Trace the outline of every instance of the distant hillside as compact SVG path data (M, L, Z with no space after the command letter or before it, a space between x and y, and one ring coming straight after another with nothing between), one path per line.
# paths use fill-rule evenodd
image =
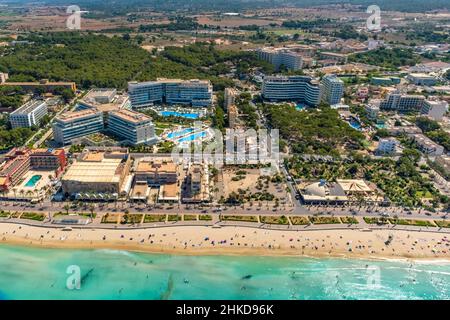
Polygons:
M364 7L375 4L380 6L381 10L391 11L418 12L422 12L440 9L450 9L450 0L348 0L163 0L115 0L111 1L97 0L79 0L75 2L83 9L90 10L100 11L107 15L117 15L126 13L141 8L152 9L156 11L188 11L192 12L207 11L239 11L251 9L280 7L281 6L310 7L331 4L347 4L360 5ZM72 5L74 1L68 0L42 0L37 4L68 5ZM30 0L3 0L2 3L32 3L36 4L36 1Z

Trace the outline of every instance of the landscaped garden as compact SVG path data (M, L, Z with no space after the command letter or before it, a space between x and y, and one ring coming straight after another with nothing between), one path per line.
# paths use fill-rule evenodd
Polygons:
M258 220L257 216L247 215L222 215L221 218L222 221L234 221L251 222L258 222Z
M340 217L341 222L345 224L357 224L359 223L357 219L353 217Z
M389 220L391 224L398 225L420 226L423 227L434 227L436 226L433 221L429 220L425 220L405 219L391 218L387 220Z
M166 218L166 215L160 214L146 214L144 218L144 223L150 223L161 222L165 222Z
M260 216L260 219L261 223L270 224L288 225L289 223L288 219L287 217L283 215L284 216Z
M309 225L311 223L308 218L309 217L299 216L290 216L289 218L292 224L295 225Z
M197 221L197 215L193 215L187 214L183 216L184 221Z
M36 213L28 212L24 212L20 217L21 219L25 219L38 221L42 221L44 220L46 215L42 213Z
M142 220L143 214L125 214L122 219L121 222L123 224L140 224Z
M210 221L212 220L212 216L210 215L199 215L199 220L206 221Z
M339 218L338 217L324 216L310 216L309 219L313 224L340 224L341 222Z

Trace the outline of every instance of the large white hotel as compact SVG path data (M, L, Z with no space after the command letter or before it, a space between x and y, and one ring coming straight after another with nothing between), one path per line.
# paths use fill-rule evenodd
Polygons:
M303 60L302 56L298 53L293 51L281 48L261 48L256 51L258 58L266 61L274 65L275 69L280 70L282 66L289 70L293 70L294 71L302 69L303 65Z
M150 117L135 111L129 110L130 106L127 95L118 95L115 89L92 89L78 104L76 111L63 114L57 117L53 124L53 135L56 142L62 145L76 143L80 139L94 133L104 132L112 135L120 139L120 142L133 145L142 144L153 144L157 142L157 138L155 134L154 126Z
M263 98L271 101L294 100L305 103L311 106L316 106L320 103L321 93L321 87L318 81L306 76L268 76L264 78L262 86L262 94Z
M38 126L41 120L48 112L48 110L46 102L42 100L31 100L22 106L11 113L9 118L12 128Z
M159 78L155 81L139 82L128 82L128 92L130 99L133 108L139 108L151 106L158 103L174 104L189 105L193 107L201 107L208 106L212 104L213 89L210 81L206 80L190 79L192 80L171 79Z

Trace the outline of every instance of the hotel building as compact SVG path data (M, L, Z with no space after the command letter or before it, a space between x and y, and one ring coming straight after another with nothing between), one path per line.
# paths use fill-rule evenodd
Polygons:
M151 106L157 103L176 104L189 105L195 107L202 107L212 105L212 93L213 95L212 85L209 80L202 80L194 79L188 80L159 78L155 81L141 82L128 82L128 91L131 103L133 108L139 108Z
M321 87L318 82L307 76L268 76L264 78L262 86L262 94L263 98L272 101L289 100L293 100L305 103L312 106L316 106L320 103L321 91Z
M92 109L88 109L80 111L69 112L56 118L53 124L53 135L56 142L62 145L66 145L72 143L76 139L86 136L90 134L99 132L104 130L104 124L103 113L100 111Z
M55 177L59 176L65 169L67 162L66 156L63 149L37 149L31 150L27 148L14 148L2 156L3 160L2 164L0 164L0 190L7 190L19 183L21 179L30 169L41 170L54 171Z
M432 86L436 84L438 82L437 81L436 77L423 73L412 73L407 76L408 81L413 84L417 85Z
M40 120L48 113L48 110L46 102L42 100L31 100L10 114L9 120L11 123L12 128L37 126L40 124Z
M20 87L23 91L34 91L37 89L41 89L47 92L53 92L59 88L63 88L68 89L74 92L77 90L75 82L51 82L46 79L43 79L38 82L0 82L0 86Z
M420 150L425 154L432 156L439 156L443 154L444 150L443 146L440 145L436 143L424 135L422 134L415 134L410 136L414 141Z
M385 110L392 110L405 112L408 111L420 111L424 102L425 98L424 96L414 95L403 95L399 93L393 93L389 94L385 100L381 101L380 105L380 109Z
M340 103L342 97L344 92L344 85L343 81L334 75L330 75L324 77L321 82L322 86L322 100L326 103L332 105Z
M283 67L289 70L293 70L294 71L302 69L303 65L303 59L301 55L295 52L288 50L280 48L261 48L256 51L259 59L264 60L274 65L275 69L279 70Z
M109 121L107 130L111 133L122 138L127 142L133 145L142 144L151 144L156 143L157 139L155 132L154 126L149 116L130 110L122 109L117 111L113 111L109 113Z
M376 150L376 153L381 154L391 154L395 153L398 142L395 138L384 138L379 140L378 146Z
M137 165L134 171L136 183L145 183L150 186L159 186L167 184L173 184L177 183L178 176L177 169L177 165L172 161L140 161Z

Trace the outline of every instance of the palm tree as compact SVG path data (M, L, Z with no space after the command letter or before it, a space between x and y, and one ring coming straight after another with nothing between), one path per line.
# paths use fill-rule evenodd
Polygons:
M92 204L91 203L89 207L90 215L91 220L93 220L93 214L95 210L95 206Z
M67 216L70 208L70 205L66 203L63 208L66 212Z

